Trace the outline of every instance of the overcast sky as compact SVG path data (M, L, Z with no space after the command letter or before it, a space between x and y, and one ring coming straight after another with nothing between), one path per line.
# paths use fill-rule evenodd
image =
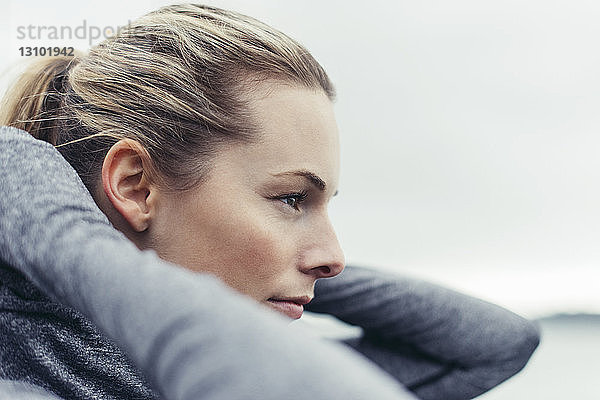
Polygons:
M206 3L244 12L277 27L303 43L325 67L338 89L336 111L342 139L342 170L340 194L332 203L331 214L349 262L361 263L428 278L473 293L532 316L561 311L600 311L600 217L599 206L600 144L600 51L600 2L573 0L549 1L369 1L236 1L206 1ZM169 1L105 1L101 2L63 1L3 1L0 32L2 52L0 86L3 91L19 68L21 46L74 46L85 50L91 41L89 27L116 27ZM83 40L19 38L19 26L84 26L88 36Z

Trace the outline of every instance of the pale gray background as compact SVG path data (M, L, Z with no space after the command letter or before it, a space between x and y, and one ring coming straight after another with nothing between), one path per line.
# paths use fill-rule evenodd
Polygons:
M326 68L339 92L336 108L342 143L342 170L340 196L332 201L331 214L349 262L361 263L430 279L493 301L533 318L564 312L600 313L600 228L599 151L600 105L600 2L579 0L479 1L249 1L207 1L206 3L240 11L269 23L302 42ZM527 372L491 395L488 399L553 398L599 399L600 393L589 382L600 371L597 326L579 322L568 329L553 329ZM90 40L17 40L18 25L54 25L115 27L171 1L21 1L2 1L0 87L3 91L21 67L20 46L74 46L86 50Z

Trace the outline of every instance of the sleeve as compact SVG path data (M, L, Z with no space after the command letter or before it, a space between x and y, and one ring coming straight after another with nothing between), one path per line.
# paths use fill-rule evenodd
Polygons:
M160 260L152 251L140 251L111 225L95 204L75 172L53 147L13 128L0 128L0 258L20 271L52 298L81 312L125 351L165 400L230 400L254 398L303 400L382 399L409 400L415 398L393 379L362 357L341 345L326 342L289 328L284 318L230 289L211 276L192 272Z
M539 333L536 325L496 305L423 281L359 267L347 267L338 277L317 281L314 300L307 306L307 311L330 314L347 323L362 327L363 337L347 340L348 344L376 363L422 399L456 400L473 398L504 381L522 369L539 343Z

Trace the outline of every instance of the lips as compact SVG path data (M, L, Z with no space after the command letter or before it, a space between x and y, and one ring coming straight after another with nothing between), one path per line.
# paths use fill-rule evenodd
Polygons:
M310 303L311 298L307 296L302 297L292 298L271 298L267 300L267 302L271 308L287 316L292 319L298 319L302 316L304 309L304 304Z

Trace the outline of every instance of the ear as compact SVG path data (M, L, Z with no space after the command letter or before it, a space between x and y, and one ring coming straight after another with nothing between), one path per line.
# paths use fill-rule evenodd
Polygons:
M135 232L142 232L149 227L151 216L148 199L153 189L148 178L148 171L144 169L144 163L149 163L150 159L146 150L136 141L129 139L123 139L113 145L105 156L102 168L102 183L105 194L114 207L128 223Z

